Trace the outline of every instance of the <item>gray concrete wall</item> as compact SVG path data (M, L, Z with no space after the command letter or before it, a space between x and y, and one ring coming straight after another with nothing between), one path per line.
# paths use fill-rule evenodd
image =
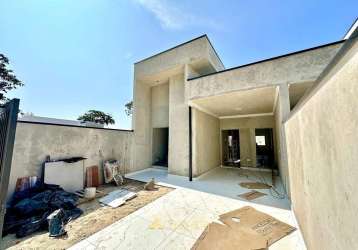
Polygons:
M317 49L288 56L251 65L196 79L189 81L190 85L190 99L211 96L226 93L233 91L283 84L310 82L314 81L335 55L342 44L337 44Z
M287 118L290 112L290 106L289 93L287 84L280 84L278 90L278 95L276 107L274 114L275 120L275 138L276 142L277 154L276 154L279 171L280 176L286 191L287 195L290 196L290 192L289 190L290 186L289 181L289 173L287 155L286 137L284 128L283 123Z
M270 128L274 129L275 125L274 116L257 116L255 117L244 117L240 118L220 119L220 129L222 130L235 129L239 129L240 137L240 151L241 165L247 167L255 167L256 159L256 151L255 128ZM276 152L276 144L274 139L274 149ZM249 159L250 161L246 160ZM275 136L275 130L274 133Z
M192 129L193 133L192 137L193 149L193 175L194 177L202 174L212 169L221 165L220 162L220 123L219 119L198 110L192 107Z
M358 107L357 103L358 89L358 42L356 37L355 40L349 41L353 47L348 46L332 64L310 94L299 104L294 109L291 116L285 124L287 139L288 159L290 175L292 207L298 221L308 249L324 249L329 250L358 249L358 239L357 235L358 227L357 219L358 203L357 195L358 185L358 147L357 143L358 139Z
M168 127L169 125L169 83L165 83L157 86L153 86L151 89L152 93L152 98L151 96L152 102L152 127L155 128L161 128Z
M189 108L186 102L185 93L184 74L178 74L178 75L171 77L169 83L169 146L168 169L169 173L179 175L188 176L189 162Z
M41 166L48 154L53 159L65 158L79 156L88 158L85 162L85 167L96 165L100 167L104 160L115 158L121 162L125 168L127 173L133 171L132 151L133 139L133 132L129 131L125 131L68 126L52 125L47 125L31 123L23 123L19 122L17 126L10 178L8 193L9 195L13 193L17 178L22 177L35 175L40 176L41 170ZM103 171L100 171L101 178Z
M136 170L141 170L152 166L152 127L151 104L152 98L150 85L142 82L135 79L134 84L133 115L132 120L134 132L134 143L133 158L134 162L133 167Z

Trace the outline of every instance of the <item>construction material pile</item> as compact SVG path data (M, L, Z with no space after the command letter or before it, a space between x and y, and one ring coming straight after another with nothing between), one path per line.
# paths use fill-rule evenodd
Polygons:
M14 193L13 197L6 210L3 232L3 236L7 234L16 234L16 237L23 237L40 230L49 230L49 222L52 226L56 225L57 228L51 228L53 232L58 232L58 234L50 234L50 236L59 236L65 233L63 226L69 221L78 217L82 214L82 210L76 207L76 203L78 199L77 195L64 191L59 185L45 184L38 182L33 187L20 191ZM58 223L53 223L53 220L60 217L55 215L61 215L61 221Z

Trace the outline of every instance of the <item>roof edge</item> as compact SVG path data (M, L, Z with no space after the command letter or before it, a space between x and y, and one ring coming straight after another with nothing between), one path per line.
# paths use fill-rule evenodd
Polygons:
M206 33L202 35L185 42L179 44L175 46L160 52L146 58L140 60L134 63L135 64L137 64L145 61L162 54L177 48L181 46L185 45L194 41L205 37L208 41L213 50L223 67L225 68L225 67L221 59L216 51Z
M298 51L292 52L285 54L269 58L257 61L246 64L241 65L230 68L216 72L211 73L200 76L195 77L187 79L189 81L205 77L210 76L216 74L222 73L233 70L261 63L286 57L314 50L342 43L346 40L340 40L338 41L332 42L330 43L317 46Z

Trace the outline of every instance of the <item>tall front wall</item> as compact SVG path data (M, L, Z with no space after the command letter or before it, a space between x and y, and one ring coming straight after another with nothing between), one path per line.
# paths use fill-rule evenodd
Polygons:
M198 110L192 107L192 128L193 134L192 138L193 148L193 176L198 176L216 167L220 166L220 122L218 118L212 116Z
M184 72L183 74L179 74L170 78L169 83L169 146L168 159L169 173L179 175L188 176L189 170L189 107L186 102L185 93L185 89Z
M290 174L292 206L307 245L308 249L324 249L328 250L347 249L358 249L358 225L357 221L358 203L357 195L358 185L358 107L357 103L358 91L358 44L356 40L353 46L338 62L321 81L319 86L306 101L303 105L299 105L285 125L287 140L288 158Z
M96 165L101 167L104 160L113 159L119 160L126 171L128 173L133 171L132 153L133 137L133 132L129 131L125 131L66 126L35 124L37 123L24 123L18 122L15 140L8 193L9 197L13 193L17 178L29 176L41 176L41 169L47 155L54 159L73 157L78 156L88 158L84 161L85 167ZM100 170L100 179L103 172Z

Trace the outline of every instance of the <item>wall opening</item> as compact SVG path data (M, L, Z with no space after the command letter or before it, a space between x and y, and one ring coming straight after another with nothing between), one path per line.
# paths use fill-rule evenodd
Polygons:
M152 164L156 166L168 167L168 150L169 132L169 128L153 128L152 152Z
M222 130L222 165L227 166L241 167L240 166L240 134L238 129L234 129L236 130Z
M264 128L262 129L255 129L256 154L256 166L262 168L273 168L274 166L274 147L273 136L273 132L272 128Z

